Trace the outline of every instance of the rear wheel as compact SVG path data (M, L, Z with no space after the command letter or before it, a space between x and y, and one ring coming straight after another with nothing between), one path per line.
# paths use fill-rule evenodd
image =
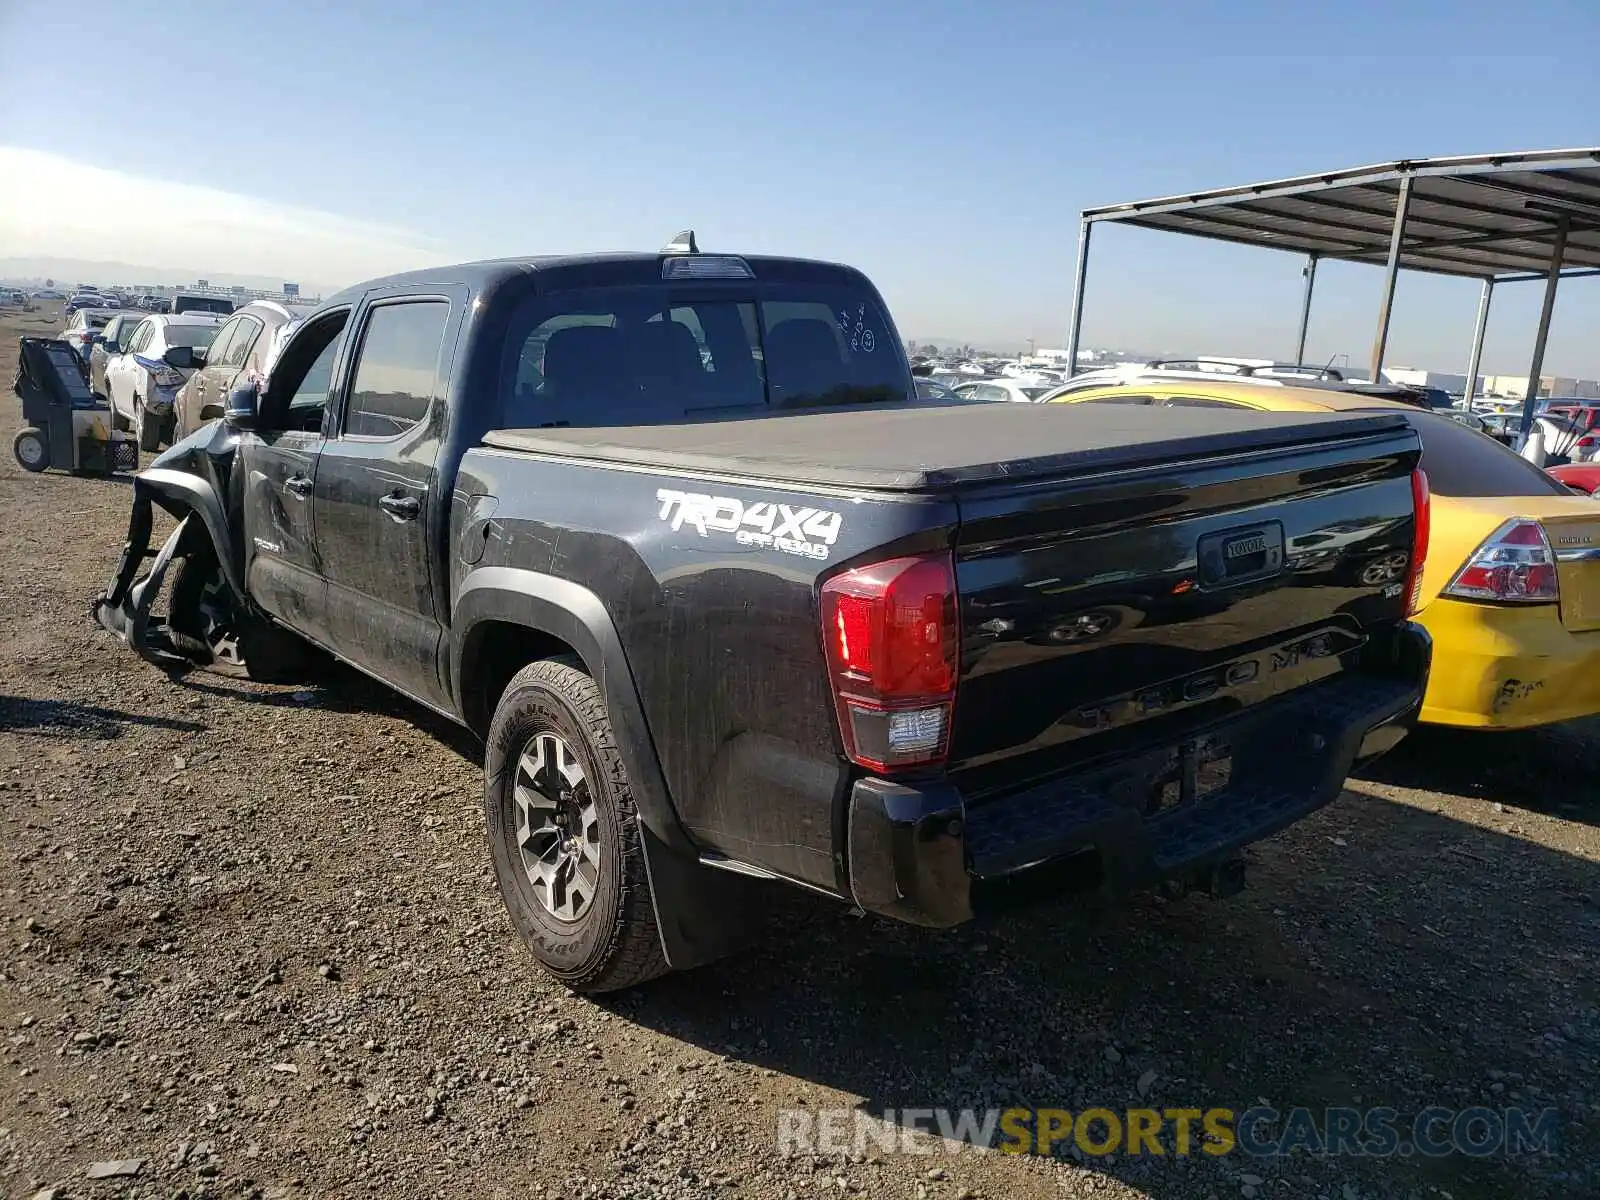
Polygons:
M35 473L42 472L50 466L49 448L43 432L35 427L27 427L16 433L13 443L13 452L18 462L25 470Z
M249 613L238 613L209 540L178 559L170 595L168 624L180 649L205 669L232 678L246 678L263 682L289 682L304 678L312 665L313 649L298 637Z
M600 689L573 659L554 659L532 663L514 675L496 708L486 745L485 804L491 851L500 890L515 927L538 961L554 976L578 992L599 993L631 987L668 972L647 879L637 813Z

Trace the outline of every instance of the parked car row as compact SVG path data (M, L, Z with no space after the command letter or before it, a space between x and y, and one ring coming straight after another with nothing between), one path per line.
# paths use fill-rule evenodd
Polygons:
M115 428L136 432L141 450L154 451L179 439L220 415L235 378L241 371L260 372L279 340L279 332L296 321L296 313L275 301L256 301L228 314L193 308L146 314L131 310L80 308L73 315L62 337L80 354L93 395L109 404ZM168 302L175 307L183 296Z

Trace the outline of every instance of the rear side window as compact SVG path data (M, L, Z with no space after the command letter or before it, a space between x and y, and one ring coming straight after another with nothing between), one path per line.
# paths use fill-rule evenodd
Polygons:
M1423 445L1421 464L1434 494L1451 497L1570 495L1566 488L1496 440L1446 416L1421 413L1407 414L1407 418L1418 433Z
M664 286L596 289L561 293L534 301L512 320L502 380L500 428L663 424L743 412L755 414L775 409L914 400L914 392L885 317L870 298L850 287L798 286L765 287L756 295L683 291Z
M435 391L439 356L450 305L445 301L427 301L386 304L372 309L359 352L345 420L345 435L389 439L406 433L425 419Z

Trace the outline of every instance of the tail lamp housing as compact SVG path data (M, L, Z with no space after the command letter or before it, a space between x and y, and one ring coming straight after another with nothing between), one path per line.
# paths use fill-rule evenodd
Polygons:
M1412 471L1411 486L1413 505L1413 537L1406 584L1406 612L1408 616L1416 614L1422 607L1422 583L1431 533L1431 492L1426 472L1419 467Z
M959 667L958 605L953 558L948 552L896 558L845 571L822 584L820 611L827 666L845 755L854 763L873 772L888 773L942 764L947 755Z
M1443 591L1444 595L1460 599L1508 603L1554 603L1560 601L1556 560L1544 527L1535 519L1513 518L1504 522L1476 550Z

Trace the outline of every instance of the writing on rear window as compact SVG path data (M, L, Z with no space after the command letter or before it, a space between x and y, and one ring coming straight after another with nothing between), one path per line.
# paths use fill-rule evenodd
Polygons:
M826 560L842 529L842 515L836 511L764 501L747 504L738 499L659 488L655 496L660 503L659 518L677 532L687 525L704 537L719 534L732 534L738 545L777 551L818 560Z

